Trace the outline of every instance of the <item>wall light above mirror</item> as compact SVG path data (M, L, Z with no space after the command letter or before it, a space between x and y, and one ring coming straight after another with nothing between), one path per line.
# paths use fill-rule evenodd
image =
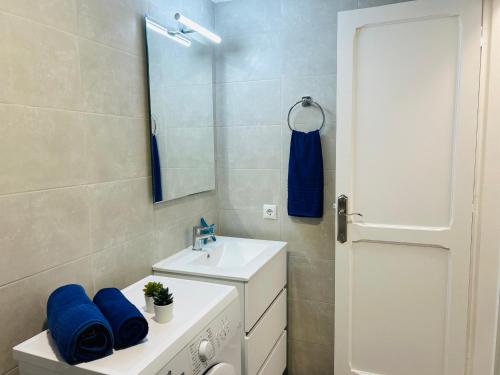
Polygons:
M151 160L153 187L153 202L158 203L175 199L201 192L215 189L214 127L213 58L213 43L202 43L194 34L204 35L200 30L211 33L207 28L197 24L198 29L179 23L178 28L168 27L149 17L146 17L146 29L149 85L151 136ZM179 20L189 23L190 19L179 16Z

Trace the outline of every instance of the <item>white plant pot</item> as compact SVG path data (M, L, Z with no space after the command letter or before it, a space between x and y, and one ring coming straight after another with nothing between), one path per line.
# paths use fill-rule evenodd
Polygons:
M146 303L145 307L145 311L152 314L154 313L154 301L153 297L150 297L145 295L145 303Z
M173 303L172 303L168 305L160 306L155 304L154 306L154 310L156 319L159 323L166 323L172 319L173 315Z

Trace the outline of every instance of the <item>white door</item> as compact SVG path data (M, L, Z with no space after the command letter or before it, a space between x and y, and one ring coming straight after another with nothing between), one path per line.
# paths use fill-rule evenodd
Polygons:
M345 243L337 241L336 252L335 375L359 374L408 375L463 375L465 370L468 312L468 291L480 60L481 0L421 0L387 6L340 13L338 28L337 168L336 193L348 197L348 213L359 212L364 216L349 215ZM344 215L338 215L337 236L342 237L341 228Z

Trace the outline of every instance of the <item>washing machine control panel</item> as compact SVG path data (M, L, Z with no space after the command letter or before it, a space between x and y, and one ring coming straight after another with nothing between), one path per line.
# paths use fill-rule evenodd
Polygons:
M217 358L225 349L226 343L235 335L239 336L238 329L241 329L239 305L236 303L216 318L185 347L165 366L156 375L202 375L217 362Z

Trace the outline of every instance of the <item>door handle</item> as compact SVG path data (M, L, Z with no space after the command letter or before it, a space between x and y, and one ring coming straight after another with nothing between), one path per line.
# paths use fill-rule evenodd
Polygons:
M363 217L363 214L357 212L353 213L348 213L348 197L345 195L339 195L337 203L337 218L338 228L337 237L337 241L344 244L347 240L347 220L349 216L356 216Z

